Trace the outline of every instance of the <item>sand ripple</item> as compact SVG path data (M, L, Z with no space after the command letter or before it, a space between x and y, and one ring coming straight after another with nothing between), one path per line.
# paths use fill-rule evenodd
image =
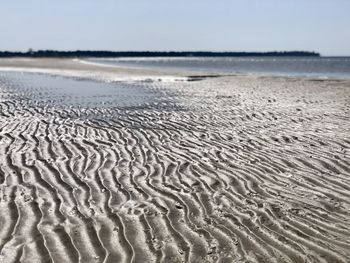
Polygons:
M39 99L45 87L34 89L24 86L19 87L2 74L0 83L0 262L334 262L350 262L350 84L344 81L319 81L276 78L231 77L204 79L198 81L175 83L154 82L137 84L137 88L149 90L157 94L156 102L147 100L132 107L111 103L110 107L95 105L79 105L68 107L60 103L48 103ZM48 90L45 98L56 98L57 94Z

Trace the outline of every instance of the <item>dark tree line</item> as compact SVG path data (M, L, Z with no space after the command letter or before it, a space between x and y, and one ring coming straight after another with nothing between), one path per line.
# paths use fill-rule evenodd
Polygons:
M91 51L85 50L67 51L45 50L40 50L36 51L30 50L27 52L18 52L0 51L0 57L27 57L42 58L46 57L59 58L90 57L254 57L301 57L318 57L321 55L315 52L299 51L287 51L279 52L275 51L269 52L217 52L195 51L171 51L167 52L157 51Z

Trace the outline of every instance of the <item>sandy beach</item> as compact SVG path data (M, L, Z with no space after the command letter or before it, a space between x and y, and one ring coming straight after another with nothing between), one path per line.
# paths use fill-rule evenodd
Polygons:
M173 72L94 65L71 59L0 59L0 262L111 262L259 262L350 262L350 80L232 75L206 75L189 72Z

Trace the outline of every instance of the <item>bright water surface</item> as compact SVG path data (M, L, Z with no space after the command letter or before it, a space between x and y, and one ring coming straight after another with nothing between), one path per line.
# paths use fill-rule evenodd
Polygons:
M106 83L88 80L32 73L8 72L0 72L0 94L7 94L7 96L13 98L30 100L32 102L45 105L66 106L99 107L138 107L147 104L153 103L158 100L159 95L149 89L144 88L140 83L140 85L124 83Z
M275 76L299 76L325 78L350 78L350 57L248 57L244 58L232 57L193 57L175 58L164 57L160 58L110 58L88 59L89 62L120 66L143 68L150 68L182 71L189 71L213 73L229 73L252 74Z

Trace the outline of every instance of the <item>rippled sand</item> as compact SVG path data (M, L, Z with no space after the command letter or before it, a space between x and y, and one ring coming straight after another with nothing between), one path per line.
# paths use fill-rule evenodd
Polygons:
M173 78L167 74L148 71L96 67L68 60L0 60L0 262L248 262L350 262L350 81L242 76L200 77L187 78L183 73L176 74Z

